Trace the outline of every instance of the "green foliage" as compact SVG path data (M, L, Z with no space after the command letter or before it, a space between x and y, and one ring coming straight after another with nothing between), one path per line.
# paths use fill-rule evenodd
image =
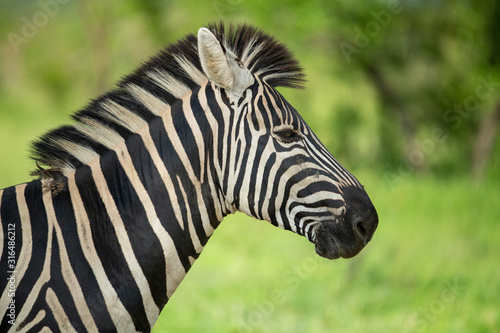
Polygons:
M309 81L307 91L280 90L335 156L364 183L380 214L380 225L371 244L353 260L323 261L314 254L314 246L304 239L239 215L225 220L164 311L154 331L193 332L277 331L281 332L497 332L500 325L498 296L500 276L497 263L499 224L500 141L496 134L483 180L473 184L469 179L477 137L483 122L499 102L499 6L496 1L376 1L366 2L313 0L256 1L228 0L205 1L77 1L46 0L3 3L0 13L0 163L0 188L28 180L35 163L27 159L28 143L51 128L68 122L68 116L108 89L164 45L195 31L206 23L220 20L253 23L286 44L303 64ZM52 4L53 16L45 5ZM488 87L482 80L493 82Z
M220 0L213 2L116 1L112 2L44 0L39 2L14 2L3 5L0 27L3 37L0 41L2 66L0 74L5 80L0 81L0 130L7 135L11 130L7 126L19 126L9 120L19 118L25 127L33 120L34 132L39 135L37 114L48 120L53 116L61 122L92 98L111 88L113 84L164 45L195 31L206 23L220 20L251 23L274 35L294 52L305 68L309 81L308 90L300 92L283 89L283 92L337 157L348 165L369 165L396 173L403 160L417 173L467 175L474 163L475 142L482 122L499 101L500 83L498 60L495 52L500 34L497 29L500 6L491 0L477 4L466 1L446 2L392 0L355 4L350 1L262 1ZM447 137L425 161L416 164L408 159L420 142L428 140L436 128L443 131ZM499 144L494 144L491 152L486 152L489 170L495 167L493 157L500 152ZM16 149L25 149L34 136L22 136L23 142ZM1 145L0 154L11 156L9 145ZM8 178L0 179L0 187L9 185ZM492 82L487 88L481 88L484 80Z

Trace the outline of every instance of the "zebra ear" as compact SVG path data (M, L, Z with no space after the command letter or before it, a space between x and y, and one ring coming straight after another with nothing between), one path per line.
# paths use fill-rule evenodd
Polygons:
M240 96L246 88L253 84L254 79L250 72L243 65L229 49L224 50L215 36L206 28L201 28L198 32L198 51L200 60L203 70L209 79L219 86L234 94L232 95Z

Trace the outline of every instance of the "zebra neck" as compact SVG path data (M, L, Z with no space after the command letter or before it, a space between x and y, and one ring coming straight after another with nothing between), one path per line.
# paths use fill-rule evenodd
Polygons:
M71 313L64 313L65 306L77 306L79 313L93 313L88 318L95 317L98 322L111 322L125 332L132 327L148 329L154 324L160 312L197 258L214 230L228 211L218 181L221 170L214 152L217 142L222 142L222 131L218 132L214 115L208 109L206 97L201 92L172 105L171 110L156 117L144 128L128 137L123 144L56 180L42 179L0 191L1 211L17 211L16 206L25 207L16 219L16 229L23 232L22 242L16 243L16 249L20 250L18 271L19 293L16 292L16 305L20 308L19 323L38 310L35 300L28 300L29 290L47 288L47 295L64 303L60 315L70 317ZM28 271L31 261L42 271L34 275ZM23 242L29 238L29 230L33 230L33 242ZM20 280L23 275L39 277ZM40 299L45 299L45 293L40 293Z
M145 128L129 137L123 146L104 154L96 161L78 170L74 176L75 185L83 194L87 183L92 183L93 194L81 200L90 206L98 207L101 213L89 223L111 225L110 233L114 233L129 267L135 266L128 261L135 259L142 270L154 293L167 296L165 300L156 300L159 306L168 300L202 250L211 235L226 213L215 178L216 170L212 162L213 146L208 119L196 95L173 105L170 110L155 118ZM105 228L95 225L92 235ZM106 235L97 235L105 243Z
M61 244L40 252L35 260L45 260L59 254L48 252L58 248L65 252L71 265L69 269L75 277L74 281L87 280L89 275L96 284L95 291L105 304L125 309L119 313L139 313L151 326L194 262L199 256L207 241L226 213L215 176L217 172L213 162L213 145L210 131L212 125L204 122L204 108L187 99L173 105L171 110L153 119L148 126L127 138L122 146L106 152L91 162L66 175L59 193L43 190L43 205L47 212L48 238ZM112 320L117 323L123 320L110 314ZM30 187L47 181L35 181ZM74 304L82 304L81 300L75 299ZM72 291L77 286L68 286ZM126 317L123 322L131 322Z

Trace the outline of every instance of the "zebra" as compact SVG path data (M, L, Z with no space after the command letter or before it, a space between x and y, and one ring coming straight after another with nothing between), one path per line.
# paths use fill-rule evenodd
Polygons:
M318 255L330 259L354 257L370 240L378 224L377 212L360 182L332 156L297 112L275 88L280 87L303 88L305 84L303 69L287 48L273 37L251 25L213 23L165 48L124 79L111 91L92 101L72 116L72 124L57 128L35 140L30 153L37 166L32 181L0 190L0 305L0 331L66 331L70 332L93 331L150 331L162 310L224 217L237 211L306 237L313 244Z

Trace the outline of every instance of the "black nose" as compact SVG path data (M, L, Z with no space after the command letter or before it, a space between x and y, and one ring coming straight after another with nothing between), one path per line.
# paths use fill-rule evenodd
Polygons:
M378 225L378 215L371 201L365 191L359 188L351 188L347 191L344 191L344 198L347 204L346 219L350 226L356 239L365 245L370 241Z

